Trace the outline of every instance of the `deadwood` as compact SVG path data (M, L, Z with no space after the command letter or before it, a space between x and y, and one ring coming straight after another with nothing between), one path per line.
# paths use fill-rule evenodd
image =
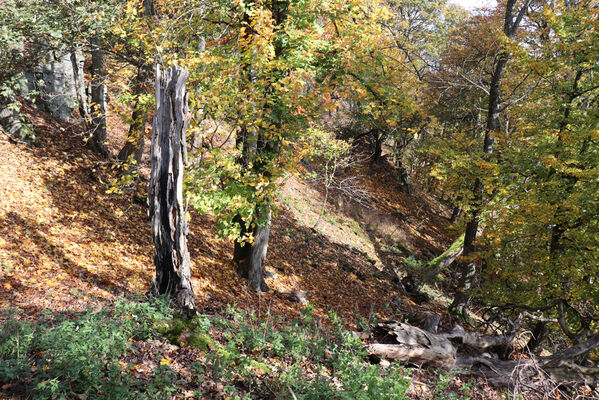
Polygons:
M189 311L196 309L191 281L190 260L186 237L188 230L183 199L183 176L186 154L185 131L188 124L189 114L185 84L188 74L186 70L178 67L172 67L164 71L157 67L156 72L156 115L153 123L151 157L152 167L148 197L149 208L155 252L154 261L156 269L156 276L152 284L154 295L165 294L175 301L177 305Z
M397 322L379 323L373 332L385 343L374 343L369 346L369 354L375 358L383 358L394 360L408 361L414 364L445 368L450 368L455 364L456 358L456 349L451 342L441 335L437 335L406 323Z
M599 347L599 334L594 335L584 343L568 348L549 357L538 357L530 353L525 358L517 360L506 360L506 353L521 325L523 318L528 317L528 313L522 313L512 322L507 332L501 335L487 335L466 331L460 326L456 326L447 332L437 334L406 323L398 322L381 323L376 326L370 339L377 342L368 345L368 352L371 360L376 362L382 358L401 361L420 366L427 366L454 370L459 374L483 377L490 383L496 386L548 393L565 386L587 385L595 388L599 383L599 368L577 364L576 360ZM465 346L469 349L467 355L459 353Z

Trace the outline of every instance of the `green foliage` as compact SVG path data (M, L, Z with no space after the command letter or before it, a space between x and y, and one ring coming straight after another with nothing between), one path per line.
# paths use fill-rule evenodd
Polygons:
M207 333L212 324L208 317L201 315L190 319L183 315L178 315L171 318L154 320L153 328L160 334L169 340L172 344L179 345L187 345L192 346L204 351L208 350L210 346L215 346L216 344ZM185 341L181 343L182 335L185 335Z
M574 307L568 312L570 329L577 332L585 323L590 330L596 324L599 299L596 282L599 277L599 251L597 185L599 163L596 139L599 125L596 102L599 91L597 59L599 52L597 9L584 1L574 4L560 1L529 10L530 25L524 25L514 40L507 40L501 33L504 4L489 13L476 15L462 21L440 60L440 66L430 90L435 97L432 109L443 128L436 137L427 138L425 160L434 163L431 173L454 204L459 206L467 213L473 209L480 210L480 227L483 232L469 261L484 258L484 274L478 295L491 304L517 303L540 308L561 299ZM487 131L482 110L487 108L489 91L482 77L489 77L495 65L488 57L508 50L510 57L501 82L500 129L489 134L493 141L492 154L481 152L483 134ZM480 183L478 195L474 195L473 182Z
M0 383L15 381L30 382L27 389L35 399L64 399L73 397L73 393L92 399L138 399L142 388L147 398L162 398L169 393L172 373L162 365L155 371L153 380L146 391L144 382L138 382L124 370L118 361L130 350L131 341L151 337L152 320L166 317L167 307L163 300L141 303L120 300L114 306L97 312L90 310L74 317L46 314L46 318L36 323L16 320L13 315L3 327L0 333Z
M527 52L519 55L519 60L530 73L543 75L539 85L526 101L513 110L520 120L520 128L511 135L498 135L497 142L504 161L499 172L501 180L496 199L491 208L493 220L484 239L489 248L493 248L488 255L490 266L485 291L497 302L527 303L534 305L547 304L557 299L566 299L584 318L595 319L599 298L596 281L599 277L599 237L597 191L599 156L596 137L599 127L599 116L593 103L599 93L598 68L596 62L599 52L597 27L597 10L582 3L575 6L554 5L533 16L545 29L542 40Z
M13 98L16 82L13 78L25 68L35 65L47 53L47 49L51 46L57 44L62 35L60 23L53 8L44 2L34 2L15 0L5 0L0 5L0 97Z
M190 46L181 56L181 63L190 70L190 100L199 117L192 121L191 130L204 135L204 143L211 143L200 150L202 163L193 165L192 177L186 182L191 201L201 212L212 212L216 217L220 235L240 240L251 240L243 230L240 221L249 229L265 223L276 194L277 181L298 159L297 149L298 141L318 125L320 95L327 86L317 84L316 76L325 73L317 58L330 49L333 39L325 35L320 19L327 24L330 18L327 13L334 6L311 1L289 4L258 1L250 3L216 1L206 10L210 17L194 15L192 25L207 32L207 36L201 38L204 45ZM220 29L225 29L232 40L220 41L219 45L210 44L210 34L220 36ZM206 129L215 124L216 129ZM181 27L183 35L187 28ZM312 89L304 90L308 84Z
M257 396L273 394L278 398L317 399L337 398L342 399L358 399L405 398L409 383L405 378L406 370L394 364L385 371L381 371L380 367L366 362L366 353L360 340L344 328L342 322L334 313L330 313L331 330L321 329L309 304L302 313L302 317L278 328L279 324L268 316L259 319L255 314L232 310L232 320L219 320L214 323L226 332L227 343L224 348L209 357L208 366L216 377L224 383L236 377ZM308 371L299 365L310 365Z

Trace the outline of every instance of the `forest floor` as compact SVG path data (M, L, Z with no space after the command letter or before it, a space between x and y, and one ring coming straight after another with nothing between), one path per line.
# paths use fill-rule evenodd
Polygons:
M385 166L372 167L366 163L358 169L363 188L370 192L368 208L332 195L318 226L313 228L322 207L323 195L319 188L293 176L286 178L274 217L266 267L272 277L266 281L272 290L260 297L248 290L232 264L232 243L217 237L212 218L191 213L189 242L192 264L193 283L199 311L218 313L231 304L243 310L269 311L284 321L299 317L303 306L289 299L287 294L293 290L306 292L316 317L325 320L330 311L335 311L351 329L368 319L392 319L398 312L391 301L396 297L407 311L430 310L442 315L442 325L450 320L440 291L428 302L419 304L400 290L396 278L406 273L410 261L432 259L450 245L453 237L448 230L448 210L418 188L413 196L398 190L398 183ZM142 295L148 291L153 275L153 247L145 202L147 181L142 180L137 186L112 192L110 183L115 175L109 164L86 149L80 129L26 105L25 112L33 121L40 143L38 147L16 144L0 134L0 323L7 318L6 309L18 309L18 319L34 321L47 312L69 315L110 305L118 298ZM114 154L124 138L122 127L110 133L110 146ZM499 394L487 388L467 398L495 398ZM415 387L411 393L416 398L428 398ZM428 379L430 373L420 370L421 379Z
M119 193L110 193L111 172L108 164L86 149L78 129L33 108L27 110L39 135L40 147L32 147L12 144L4 135L0 137L0 269L3 289L0 293L0 307L18 307L33 319L42 309L63 312L84 310L89 303L100 304L119 296L147 291L153 275L153 247L145 202L146 181ZM447 211L426 194L408 195L399 191L397 182L382 166L373 169L365 165L361 180L366 190L371 193L372 207L368 208L331 196L317 229L312 229L322 206L322 195L317 188L292 176L287 179L274 217L266 269L274 278L268 280L271 291L259 297L246 289L232 262L232 243L218 238L211 217L191 213L189 244L192 262L193 282L199 306L234 303L243 308L266 307L277 313L297 314L299 305L281 295L294 290L307 292L319 316L333 309L350 321L375 315L380 318L390 317L391 298L403 295L389 276L394 268L402 274L402 257L434 257L452 242L445 229L448 224Z

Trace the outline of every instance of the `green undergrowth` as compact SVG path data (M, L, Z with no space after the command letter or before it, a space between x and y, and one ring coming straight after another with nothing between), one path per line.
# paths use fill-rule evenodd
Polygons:
M121 300L99 311L92 310L72 316L46 314L36 322L19 321L13 314L0 329L0 385L14 395L36 399L164 399L176 393L199 399L211 397L237 399L406 399L409 381L403 368L395 364L382 368L368 363L362 342L345 329L336 314L329 315L332 329L323 329L315 319L309 305L299 319L284 323L269 315L260 315L230 307L220 315L200 315L190 320L172 313L164 300L151 299L146 301ZM177 345L174 351L184 353L186 348L195 347L201 358L191 359L185 367L192 378L172 369L159 352L153 355L155 368L142 377L127 367L135 342L157 340Z
M165 378L170 373L160 366L153 373L150 383L136 380L124 370L120 360L131 351L132 342L152 338L152 320L168 317L169 311L164 301L136 302L122 300L99 311L89 310L85 313L69 316L46 313L35 323L17 320L14 314L2 325L0 333L0 383L5 387L19 389L24 398L45 399L69 399L74 398L97 399L162 399L174 388L164 384Z

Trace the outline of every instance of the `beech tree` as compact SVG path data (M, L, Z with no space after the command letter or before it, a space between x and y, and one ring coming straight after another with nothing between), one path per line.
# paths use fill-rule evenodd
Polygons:
M490 79L488 93L488 105L482 149L485 160L493 151L494 136L500 130L500 114L502 105L501 90L501 83L507 63L511 54L505 43L495 56ZM467 217L462 257L466 258L476 251L475 242L479 229L480 215L484 206L484 189L481 181L478 177L474 183L472 191L472 206ZM507 40L513 40L516 34L524 16L528 9L531 0L525 0L523 4L517 7L516 0L508 0L505 6L505 12L503 32ZM467 291L471 289L477 274L473 260L468 260L461 263L460 278L456 295L452 307L463 307L468 299Z
M491 209L493 217L483 242L489 250L484 253L488 263L483 289L495 304L519 304L541 309L548 316L555 317L564 334L576 344L585 340L596 327L599 294L597 290L599 243L597 188L599 153L597 146L599 85L599 64L598 8L584 1L576 3L562 2L544 6L532 15L540 33L526 51L517 56L531 74L542 78L539 86L526 101L512 110L519 118L520 128L508 135L499 136L496 144L503 160L500 171L501 185Z
M269 235L269 226L279 178L298 160L297 145L306 132L322 129L318 120L323 108L328 106L340 69L349 60L344 52L351 30L340 32L351 24L359 34L364 34L371 26L360 24L365 18L355 3L284 2L257 1L250 3L216 3L205 9L203 14L192 16L193 25L206 35L188 37L187 52L182 61L191 71L190 81L195 83L191 97L197 119L192 122L192 129L202 130L211 125L216 125L214 133L203 136L201 150L192 166L194 171L190 183L190 197L198 210L215 212L220 234L235 240L234 260L241 275L248 278L250 286L257 291L268 290L262 276Z

